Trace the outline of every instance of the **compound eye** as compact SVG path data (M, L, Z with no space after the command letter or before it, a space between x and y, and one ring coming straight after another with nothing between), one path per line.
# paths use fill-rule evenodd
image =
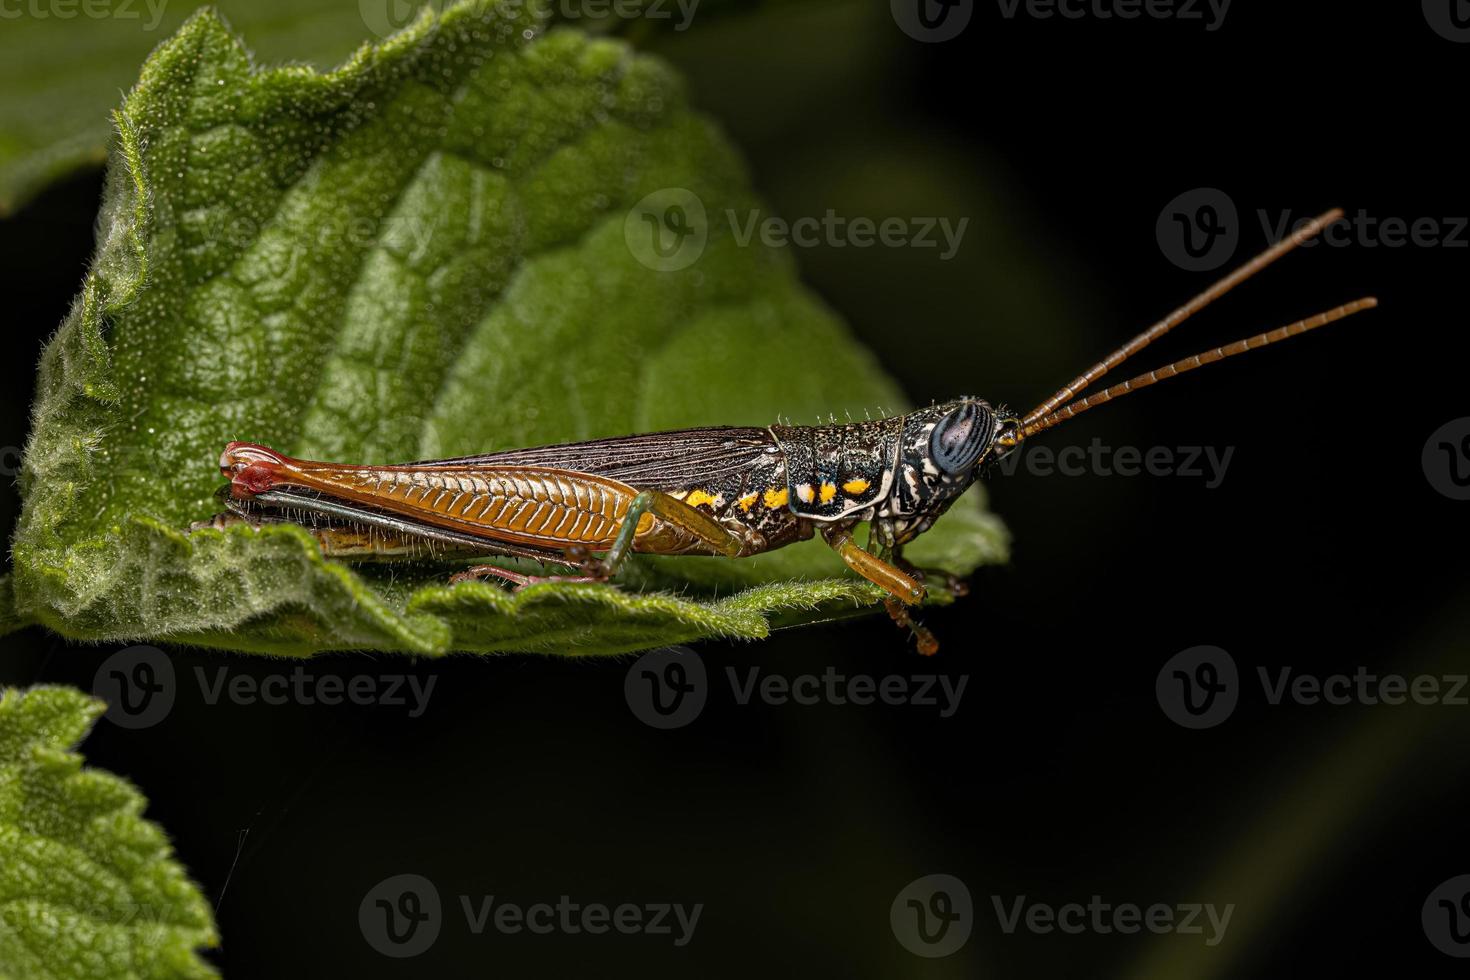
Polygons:
M935 426L930 436L930 454L935 463L943 472L953 475L962 473L973 467L981 457L993 436L994 427L991 413L980 404L968 402L942 418Z

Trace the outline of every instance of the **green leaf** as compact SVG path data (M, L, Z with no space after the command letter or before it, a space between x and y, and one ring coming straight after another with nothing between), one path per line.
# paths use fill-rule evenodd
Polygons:
M515 3L463 3L415 25L325 76L297 67L261 71L213 14L198 14L152 56L119 114L97 256L72 312L45 352L21 485L26 504L13 548L17 612L82 639L158 638L283 654L339 649L614 652L711 636L758 638L777 624L871 608L878 597L817 541L752 559L639 560L619 586L545 584L512 596L485 582L446 587L444 566L355 568L324 560L304 532L290 526L185 534L180 529L217 511L218 453L228 439L259 441L299 456L383 463L697 424L756 424L901 405L898 391L829 311L799 286L788 253L738 241L723 213L759 209L735 155L711 124L689 111L678 79L660 62L570 30L541 35L537 13ZM1004 530L971 492L912 552L916 560L962 574L1005 554ZM708 241L687 267L667 271L647 248L639 201L682 200Z
M107 157L110 106L136 77L138 65L159 42L179 29L190 14L207 5L222 12L237 29L249 37L257 58L298 61L325 68L337 64L368 36L381 38L408 24L421 6L444 7L443 0L216 0L13 0L0 16L0 106L0 218L10 213L54 180L85 167L100 165ZM639 36L684 30L688 25L681 10L665 0L640 0L653 14L631 18L603 0L560 0L557 15L592 31L624 30ZM739 9L739 0L702 0L693 7L701 24Z
M69 687L39 687L23 691L0 689L0 977L70 980L79 977L211 977L215 972L195 951L218 942L209 905L175 860L163 831L140 816L147 802L136 789L112 773L82 768L82 757L70 750L85 736L106 705Z
M8 213L55 178L104 160L110 131L109 110L137 74L137 67L157 44L178 29L190 13L203 6L202 0L88 0L76 3L23 1L8 6L0 33L0 107L0 216ZM229 0L222 4L238 28L249 33L259 54L275 59L305 60L324 66L342 60L372 29L389 33L391 15L408 7L397 0L346 2L339 0Z

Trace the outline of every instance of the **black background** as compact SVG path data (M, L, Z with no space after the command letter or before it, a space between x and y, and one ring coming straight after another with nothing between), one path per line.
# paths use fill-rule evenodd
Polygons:
M1465 414L1464 231L1456 248L1353 244L1301 250L1141 357L1139 369L1373 293L1380 310L1131 398L1058 431L1049 444L1235 447L1220 487L1183 477L1009 475L990 481L991 503L1014 531L1013 562L977 573L969 598L926 616L945 649L923 660L880 618L784 632L763 643L696 647L714 681L708 707L688 728L658 732L633 717L622 694L630 659L320 657L303 665L312 675L413 672L439 679L422 718L391 707L205 704L192 683L194 667L262 676L295 664L173 648L182 694L162 724L132 732L102 722L84 746L89 762L133 779L218 911L225 975L662 975L1278 976L1341 972L1372 963L1422 977L1464 970L1426 941L1419 909L1439 882L1470 871L1463 816L1468 707L1268 705L1255 671L1453 673L1466 671L1466 509L1429 486L1419 456L1434 429ZM969 236L954 262L912 250L818 248L797 256L807 280L878 354L917 403L965 392L1024 406L1210 281L1170 264L1154 226L1170 199L1197 186L1223 189L1240 209L1238 260L1267 243L1256 211L1307 216L1337 205L1384 220L1466 216L1460 98L1470 49L1437 36L1415 3L1364 9L1236 1L1216 32L1193 20L1006 17L986 2L956 40L922 45L902 33L882 5L812 3L712 9L683 32L654 31L639 42L688 74L693 100L725 125L779 215L971 216ZM12 354L4 361L4 445L23 445L35 358L81 281L102 179L90 173L58 186L0 225ZM471 935L457 904L459 894L536 901L705 903L692 943L675 949L668 937ZM1003 933L990 896L1060 905L1098 895L1108 902L1236 904L1226 940L1208 950L1200 936ZM766 674L968 675L968 688L953 718L919 706L735 704L724 669L754 667ZM428 876L446 902L444 929L428 953L403 961L377 955L358 931L358 902L378 880L407 871ZM975 932L960 954L934 961L908 954L888 928L889 904L908 881L938 871L961 877L975 899ZM1242 672L1241 705L1221 726L1192 732L1169 721L1155 698L1155 677L1169 656L1202 643L1229 650ZM118 646L78 647L35 628L6 638L0 680L91 685L98 664Z

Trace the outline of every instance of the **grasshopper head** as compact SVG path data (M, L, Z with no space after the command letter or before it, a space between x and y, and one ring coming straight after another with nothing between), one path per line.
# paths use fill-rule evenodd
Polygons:
M994 408L982 398L964 397L906 415L890 512L895 519L899 541L907 540L927 529L977 478L984 467L1009 452L1015 444L1011 438L1019 419L1003 407Z

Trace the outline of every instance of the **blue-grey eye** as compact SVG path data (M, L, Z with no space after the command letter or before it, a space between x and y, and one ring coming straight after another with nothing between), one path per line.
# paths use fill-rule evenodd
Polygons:
M962 473L975 465L987 447L993 435L993 421L990 411L978 403L966 402L939 420L930 435L930 455L937 466L944 472L952 475Z

